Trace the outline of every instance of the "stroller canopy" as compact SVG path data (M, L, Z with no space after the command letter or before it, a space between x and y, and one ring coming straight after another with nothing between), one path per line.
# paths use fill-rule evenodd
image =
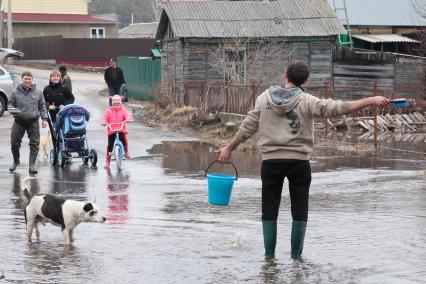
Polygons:
M65 118L68 116L84 116L86 121L89 121L90 115L90 113L83 107L77 104L70 104L65 106L57 113L56 120L56 125L58 129L61 128Z

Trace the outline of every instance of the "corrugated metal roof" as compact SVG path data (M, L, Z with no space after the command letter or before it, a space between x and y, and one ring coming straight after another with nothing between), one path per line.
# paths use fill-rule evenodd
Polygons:
M425 0L351 0L345 0L346 4L349 21L349 24L355 26L359 25L372 26L426 26L426 19L421 17L414 7L412 3L418 1L419 4L423 5L423 9L426 8L424 2ZM336 7L343 7L343 0L334 0L336 4ZM340 18L344 18L344 12L339 10L336 14ZM333 0L328 0L331 7L333 7Z
M119 37L122 38L155 38L157 31L159 22L152 22L150 23L139 23L131 24L123 29L119 30Z
M362 35L352 35L352 37L366 41L373 43L378 43L397 42L402 42L417 43L418 41L412 39L407 37L402 36L395 34L366 34Z
M165 5L157 36L161 38L161 34L165 29L169 20L176 37L222 38L231 37L304 37L337 35L345 31L326 0L288 0L273 2L235 1L226 1L170 3Z

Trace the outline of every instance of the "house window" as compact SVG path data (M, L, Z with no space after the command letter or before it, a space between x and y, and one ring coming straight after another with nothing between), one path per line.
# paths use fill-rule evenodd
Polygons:
M226 63L225 82L228 83L242 83L246 81L246 51L225 50Z
M90 28L90 38L105 38L105 28Z

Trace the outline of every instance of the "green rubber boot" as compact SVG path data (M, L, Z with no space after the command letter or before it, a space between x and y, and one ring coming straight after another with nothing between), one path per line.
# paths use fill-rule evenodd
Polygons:
M277 221L275 220L272 221L268 220L266 221L262 221L263 231L264 242L265 254L265 259L268 260L275 258L275 251L277 236Z
M293 221L292 225L291 236L291 257L294 259L298 259L301 257L303 249L304 239L306 230L307 222L305 221Z

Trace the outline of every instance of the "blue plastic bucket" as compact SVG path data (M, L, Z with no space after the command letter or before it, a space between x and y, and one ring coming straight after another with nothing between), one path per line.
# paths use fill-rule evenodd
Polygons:
M210 164L206 171L206 176L208 183L208 200L209 204L215 205L219 205L224 206L229 205L231 197L233 185L235 180L237 180L238 176L237 170L236 170L235 166L231 163L234 168L236 172L236 176L225 175L221 174L207 174L207 172L211 165L219 161L215 161Z

